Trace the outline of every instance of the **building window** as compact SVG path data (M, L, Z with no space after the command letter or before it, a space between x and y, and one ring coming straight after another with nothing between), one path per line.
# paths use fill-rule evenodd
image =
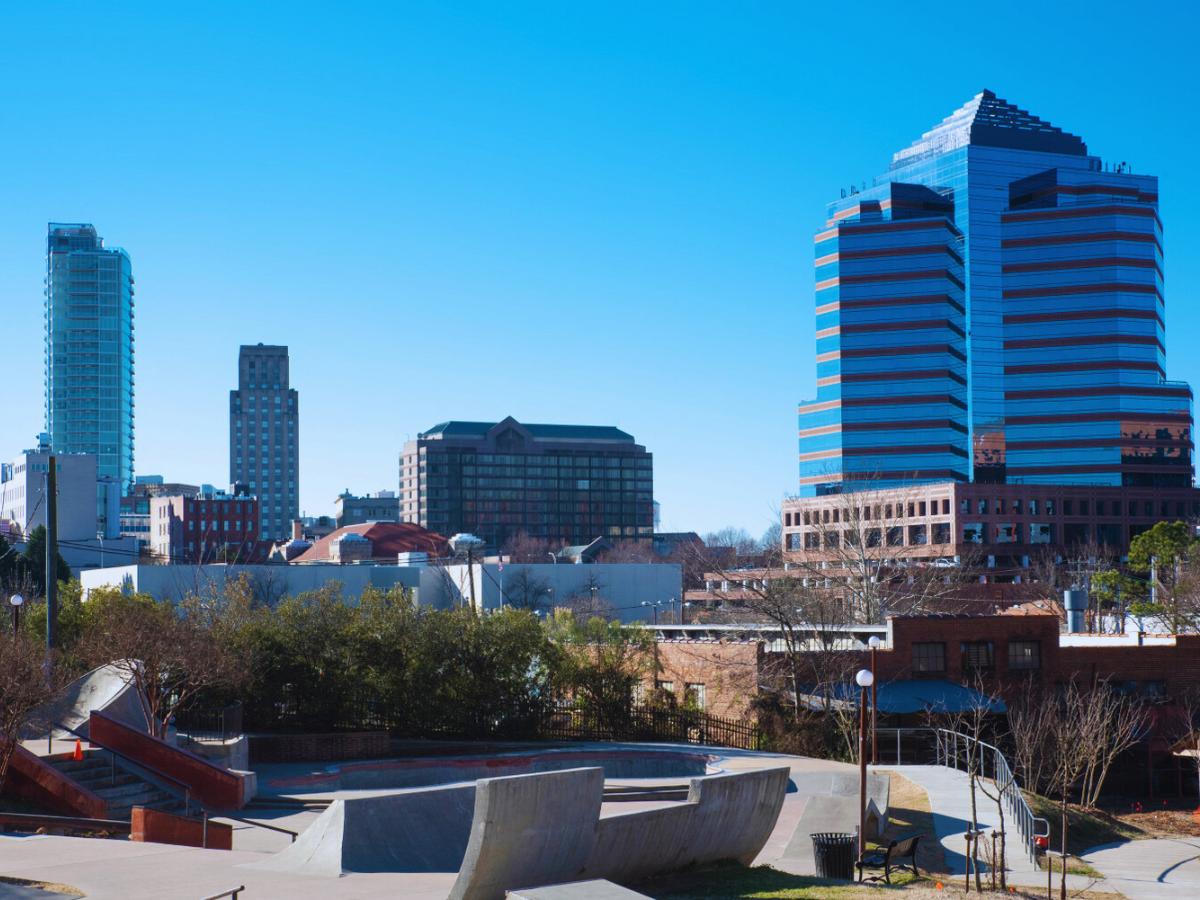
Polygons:
M675 686L673 681L666 681L660 680L656 682L656 690L668 692L673 694L675 690Z
M945 673L945 644L940 642L913 643L913 657L912 668L914 673Z
M994 662L993 644L989 641L976 641L961 643L962 657L962 666L964 674L989 673L993 670Z
M1010 670L1032 671L1040 669L1040 643L1036 641L1009 641L1008 646L1008 666Z
M686 706L699 710L704 710L706 707L706 691L704 683L685 683L685 691L684 702Z

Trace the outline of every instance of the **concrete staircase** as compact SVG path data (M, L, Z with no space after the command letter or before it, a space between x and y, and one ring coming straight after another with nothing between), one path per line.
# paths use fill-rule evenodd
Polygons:
M181 798L122 768L119 757L114 771L109 752L94 748L84 751L82 760L75 760L70 757L47 757L46 761L65 775L102 798L107 803L109 819L129 820L133 806L142 806L183 815L184 804Z

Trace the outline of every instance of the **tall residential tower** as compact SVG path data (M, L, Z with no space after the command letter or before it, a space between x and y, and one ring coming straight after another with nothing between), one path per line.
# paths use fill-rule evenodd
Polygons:
M127 492L133 481L134 449L134 284L129 255L122 249L106 247L92 224L48 224L45 294L45 420L52 450L58 454L91 454L96 456L98 477Z
M826 227L816 235L817 398L800 406L800 491L803 496L946 481L1020 485L1078 485L1179 489L1192 485L1192 393L1187 383L1166 381L1162 241L1157 180L1089 155L1085 142L985 90L893 158L888 172L830 205Z
M240 346L238 369L238 389L230 392L230 482L248 485L251 493L259 498L262 540L281 540L289 536L291 523L298 515L298 394L289 385L289 359L287 346L269 346L261 344Z

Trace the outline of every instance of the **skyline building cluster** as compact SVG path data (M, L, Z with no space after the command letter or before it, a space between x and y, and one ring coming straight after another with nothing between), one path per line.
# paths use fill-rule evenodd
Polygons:
M799 498L940 484L1131 489L1172 492L1116 506L1134 517L1124 536L1155 510L1190 508L1193 479L1192 392L1188 383L1167 380L1162 238L1157 178L1106 164L1074 135L985 90L896 154L886 174L828 204L826 226L815 235L816 397L799 406ZM344 521L393 518L448 535L470 531L495 548L522 534L542 540L645 539L654 533L652 456L626 432L608 426L523 424L510 417L498 422L445 421L404 445L395 496L337 498ZM49 450L96 456L98 535L111 533L114 487L123 499L120 517L148 517L148 500L137 504L134 471L134 281L129 254L106 244L91 224L49 223L45 299L45 424ZM229 494L258 498L258 541L286 541L299 517L299 411L287 346L258 343L239 347L237 387L229 393ZM796 528L804 516L789 506L782 525ZM1035 522L1038 541L1057 539Z
M893 158L891 167L873 186L830 203L827 227L816 235L817 397L800 405L800 496L950 480L982 483L1186 487L1192 484L1192 392L1186 383L1166 380L1162 239L1156 178L1105 165L1080 139L985 90Z

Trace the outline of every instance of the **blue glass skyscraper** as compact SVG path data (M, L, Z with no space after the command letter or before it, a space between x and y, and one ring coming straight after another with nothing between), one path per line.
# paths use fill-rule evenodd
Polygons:
M1192 484L1192 394L1187 384L1165 381L1165 317L1157 179L1103 164L1080 139L985 90L896 155L887 173L830 205L828 225L817 237L817 399L800 407L800 479L802 495L946 480L979 482L1178 487ZM940 206L912 192L919 187L943 201Z
M52 449L57 453L88 453L97 456L98 477L113 479L124 494L133 483L134 439L134 281L128 254L123 249L106 247L93 225L52 223L48 226L47 269L45 288L45 416Z

